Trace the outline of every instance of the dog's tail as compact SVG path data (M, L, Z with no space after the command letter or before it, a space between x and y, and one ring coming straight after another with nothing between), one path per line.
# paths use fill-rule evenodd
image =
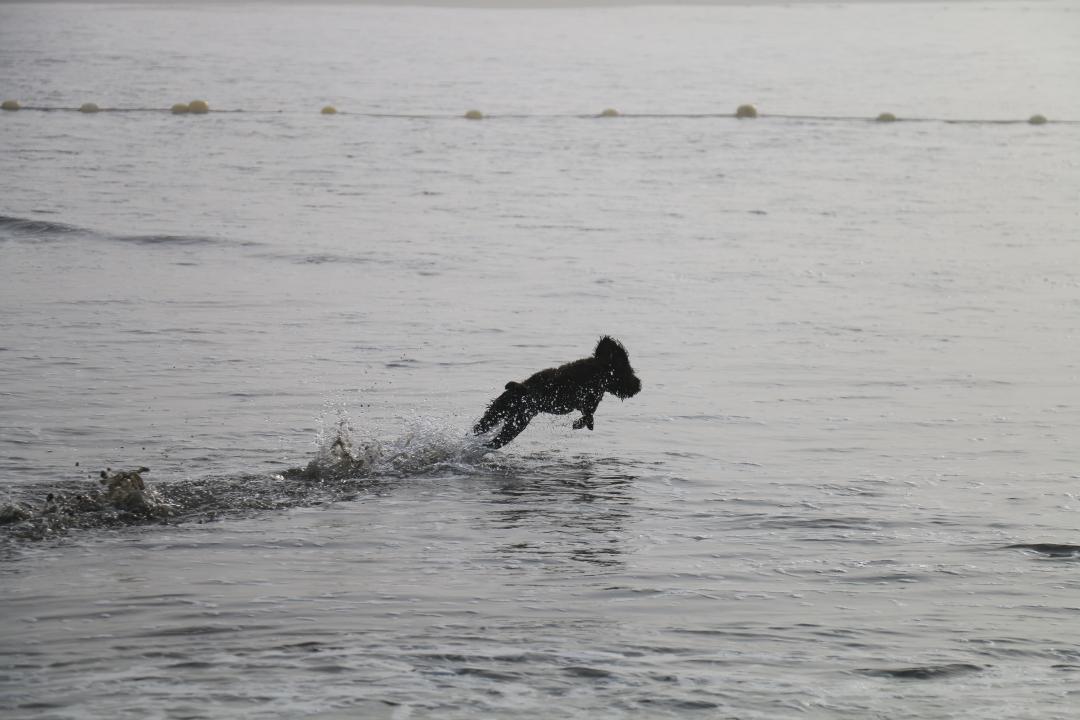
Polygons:
M528 394L528 389L520 382L512 381L505 384L505 391L490 403L482 418L473 426L473 433L479 435L487 432L504 420L515 410L521 398Z

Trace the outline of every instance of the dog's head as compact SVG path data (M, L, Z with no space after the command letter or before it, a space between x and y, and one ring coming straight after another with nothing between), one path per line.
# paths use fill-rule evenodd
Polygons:
M609 336L604 336L599 341L594 352L594 357L600 361L609 370L604 389L619 398L624 399L634 396L641 390L641 382L635 375L629 361L628 354L623 345Z

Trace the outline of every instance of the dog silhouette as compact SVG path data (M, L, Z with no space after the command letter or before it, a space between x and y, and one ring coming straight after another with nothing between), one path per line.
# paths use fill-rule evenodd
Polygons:
M594 413L606 392L625 400L641 391L641 383L630 364L628 354L623 345L608 335L600 339L592 355L557 367L541 370L522 382L511 381L505 385L505 391L489 404L485 413L472 429L476 435L483 435L502 422L502 427L496 435L486 443L489 448L496 449L507 444L523 431L538 413L567 414L576 410L581 412L581 417L573 423L573 429L594 428Z

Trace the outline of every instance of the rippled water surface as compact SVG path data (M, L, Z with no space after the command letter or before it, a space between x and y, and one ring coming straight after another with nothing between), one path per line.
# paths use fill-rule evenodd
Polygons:
M1065 720L1080 703L1080 453L1080 270L1077 193L1080 182L1080 15L1070 2L610 8L537 11L381 7L0 4L0 95L25 107L0 116L0 712L6 718L441 717L999 718ZM622 339L645 389L636 398L601 403L594 432L570 429L575 416L541 417L507 448L487 453L467 430L505 382L588 354L602 333ZM143 467L153 512L108 501L98 471ZM205 97L211 114L174 117L168 107ZM755 121L730 117L748 101L762 113ZM75 113L84 101L120 111Z

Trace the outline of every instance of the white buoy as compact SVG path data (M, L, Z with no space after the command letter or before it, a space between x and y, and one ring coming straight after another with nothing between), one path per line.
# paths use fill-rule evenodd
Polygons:
M475 110L470 110L465 113L464 118L472 120L481 120L485 117L482 112L474 109Z
M185 114L189 112L189 108L188 104L184 103L175 103L171 108L172 114Z
M326 105L320 110L321 114L326 115L332 115L338 112L335 106L330 105Z
M882 112L877 116L876 121L879 122L897 122L897 116L890 112Z
M188 112L195 114L204 114L209 112L209 107L207 102L202 100L193 100L188 103Z
M1035 114L1029 118L1028 122L1033 125L1042 125L1048 122L1047 118L1043 115L1039 114Z
M740 119L749 118L757 118L758 114L757 109L752 104L745 104L739 106L736 111L735 117Z
M100 111L100 109L98 105L92 102L88 102L79 107L79 111L83 113L96 113Z
M16 100L4 100L0 105L0 109L7 111L18 111L21 107L20 103Z
M600 113L599 117L618 117L619 113L616 109L612 108L606 108Z

